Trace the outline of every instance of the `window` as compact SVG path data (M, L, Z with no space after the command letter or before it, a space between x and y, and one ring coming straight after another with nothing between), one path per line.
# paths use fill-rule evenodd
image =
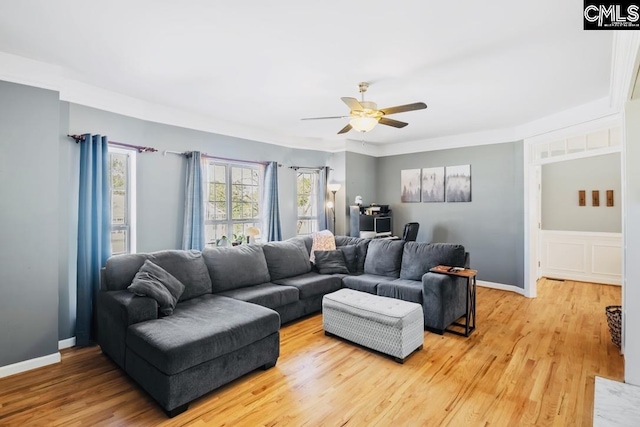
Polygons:
M207 246L216 246L216 242L223 237L233 242L246 241L246 230L250 227L261 228L260 208L261 204L261 168L256 166L237 164L228 164L211 161L208 165L207 176L205 215L205 242Z
M318 231L318 201L319 171L298 170L297 175L297 235L306 235Z
M135 252L135 198L133 193L135 188L135 151L109 147L109 171L110 193L111 225L111 251L113 255Z

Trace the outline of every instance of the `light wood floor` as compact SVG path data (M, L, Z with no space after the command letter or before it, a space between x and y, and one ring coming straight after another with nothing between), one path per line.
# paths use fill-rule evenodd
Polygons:
M256 371L193 402L188 411L169 420L155 403L95 347L63 350L61 363L0 380L0 426L112 425L219 426L440 426L591 425L595 375L617 380L623 379L623 361L618 350L610 341L604 312L605 306L620 303L620 287L574 282L561 282L542 279L538 285L538 299L528 299L514 293L478 288L478 329L469 339L448 334L441 336L425 332L424 348L401 365L386 357L341 340L324 336L319 313L281 329L281 356L276 367L266 371Z

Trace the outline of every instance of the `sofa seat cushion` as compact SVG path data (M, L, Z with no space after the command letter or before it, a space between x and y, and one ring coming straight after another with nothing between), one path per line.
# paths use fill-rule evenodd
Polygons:
M411 280L422 280L422 276L432 268L441 264L443 265L465 267L465 250L463 246L458 244L406 242L403 251L400 278Z
M342 280L344 286L348 288L373 294L377 293L376 289L379 283L385 282L389 282L394 280L394 278L386 276L382 276L370 274L361 274L363 275L343 277Z
M252 303L273 309L299 301L299 291L295 287L278 285L271 283L265 283L263 284L230 290L218 293L217 295L225 296L243 301Z
M218 293L229 290L244 287L262 284L270 281L269 272L262 247L258 245L240 245L234 247L206 248L203 250L202 255L210 275L212 283L212 293Z
M307 250L303 240L294 238L286 241L269 242L262 246L266 260L270 276L272 282L276 280L307 273L311 271L311 264Z
M418 281L402 279L397 279L390 282L383 282L378 284L377 289L377 295L399 299L406 301L422 304L423 300L422 281Z
M405 242L400 240L374 239L369 243L366 257L364 265L364 273L396 278L400 277L400 270L402 262L403 248Z
M298 289L300 294L300 299L306 299L315 296L330 293L342 288L342 281L340 277L329 275L323 275L313 272L285 279L283 279L272 281L280 285L292 286Z
M172 316L131 325L127 330L126 344L131 350L166 375L174 375L192 367L240 349L272 334L278 332L280 325L279 315L273 310L227 297L208 294L180 303L176 307Z

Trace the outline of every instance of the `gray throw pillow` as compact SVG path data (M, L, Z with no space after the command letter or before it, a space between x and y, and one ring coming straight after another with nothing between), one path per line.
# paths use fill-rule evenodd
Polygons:
M172 314L178 300L186 288L179 280L165 270L148 260L147 259L143 265L135 276L131 284L127 289L136 295L150 297L157 301L160 313L167 316Z
M349 271L345 263L345 259L342 250L333 250L331 251L314 251L315 259L315 264L320 274L335 274L333 273L349 274Z
M354 243L354 245L350 245L338 247L338 248L342 253L344 257L345 264L350 274L356 274L358 269L357 251L357 247Z

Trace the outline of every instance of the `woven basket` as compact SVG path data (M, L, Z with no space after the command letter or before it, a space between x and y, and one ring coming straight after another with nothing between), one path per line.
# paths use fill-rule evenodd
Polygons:
M614 344L619 347L621 346L621 325L622 311L621 306L613 305L605 308L609 330L611 335L611 339Z

